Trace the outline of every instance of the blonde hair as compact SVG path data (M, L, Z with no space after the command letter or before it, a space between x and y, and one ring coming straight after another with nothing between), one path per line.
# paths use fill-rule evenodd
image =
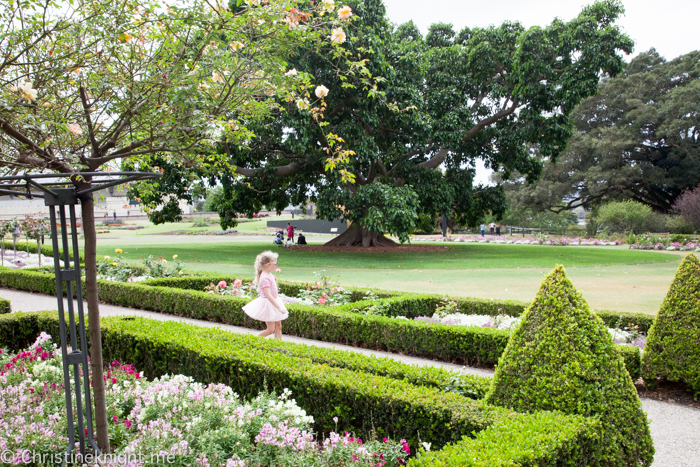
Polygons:
M268 250L261 253L256 257L254 265L255 273L255 282L257 283L262 272L263 267L272 262L277 260L279 254Z

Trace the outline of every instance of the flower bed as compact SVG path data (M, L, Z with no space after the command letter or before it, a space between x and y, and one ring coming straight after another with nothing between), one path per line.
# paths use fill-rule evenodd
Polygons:
M3 260L2 264L12 269L32 268L36 267L49 265L53 267L53 256L46 256L42 254L40 259L39 254L33 253L27 254L26 245L24 250L19 250L15 251L11 249L6 249L3 255L0 251Z
M406 438L410 445L418 445L418 433L427 448L432 444L435 455L441 455L435 448L461 439L463 434L473 438L474 443L461 453L481 465L490 465L488 459L532 459L532 440L536 440L538 464L590 465L599 463L599 423L595 420L549 412L521 414L427 387L414 386L406 382L315 363L277 351L262 352L242 346L230 348L240 337L215 329L204 329L179 323L132 319L105 318L102 322L105 357L108 361L114 358L135 362L150 377L157 377L176 369L203 383L225 383L244 396L254 396L265 383L273 390L291 389L302 407L314 418L317 429L326 433L337 428L333 417L338 417L341 424L362 436L373 431L379 436ZM0 317L0 344L31 342L41 330L57 331L58 325L55 313L17 313ZM524 429L528 436L512 436ZM447 454L456 455L454 446ZM274 465L300 465L294 463ZM496 436L498 443L491 442Z
M114 360L105 374L107 407L113 458L128 459L134 465L176 464L241 466L250 465L366 465L369 461L380 462L388 467L404 464L410 450L405 439L400 442L371 440L364 442L347 432L343 434L331 432L327 439L317 439L312 432L313 419L290 398L292 392L286 389L278 396L264 392L247 402L240 399L231 388L222 384L202 384L185 375L165 376L148 381L130 365L123 365ZM0 353L0 424L4 429L0 441L3 452L12 454L12 464L30 463L35 459L60 459L68 443L61 352L43 331L31 347L14 355Z
M613 246L622 244L619 240L599 239L594 238L590 239L574 237L539 236L522 238L499 236L449 236L444 238L440 237L436 238L432 237L411 237L415 241L431 241L446 242L473 243L503 244L514 245L539 245L562 246L572 245L591 246Z

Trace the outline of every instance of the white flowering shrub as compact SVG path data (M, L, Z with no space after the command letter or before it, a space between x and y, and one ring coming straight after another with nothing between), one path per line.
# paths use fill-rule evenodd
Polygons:
M313 419L291 397L291 391L285 389L279 396L264 391L251 401L244 401L225 384L202 384L185 375L166 375L149 382L130 365L123 365L115 360L105 373L107 407L110 423L110 444L114 447L112 455L101 460L107 465L127 465L133 467L166 464L177 466L218 466L235 467L264 465L315 466L380 465L393 466L403 464L410 450L404 439L400 443L374 440L366 443L348 433L340 434L332 432L327 440L317 440L313 432ZM61 353L48 334L42 333L31 347L15 354L0 353L0 451L11 454L11 464L36 464L36 458L60 459L68 444Z

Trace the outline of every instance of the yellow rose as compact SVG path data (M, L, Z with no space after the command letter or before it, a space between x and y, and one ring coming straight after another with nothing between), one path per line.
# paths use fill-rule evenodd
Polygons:
M109 260L111 258L109 256L105 256L104 258L105 260Z
M176 259L178 256L179 255L173 255L173 259Z
M119 254L122 253L122 249L115 249L115 253Z
M178 271L178 274L181 275L183 274L183 271Z
M164 264L168 263L167 262L167 260L163 259L162 262Z
M117 265L118 267L118 263L117 262L113 262L112 265L116 267Z

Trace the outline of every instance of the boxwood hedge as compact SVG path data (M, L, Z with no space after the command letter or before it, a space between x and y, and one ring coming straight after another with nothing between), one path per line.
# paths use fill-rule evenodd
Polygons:
M504 350L510 335L508 331L485 328L443 325L411 320L401 320L379 315L366 315L352 311L370 306L373 302L361 301L332 307L289 305L290 315L283 325L284 334L342 344L352 345L450 362L489 367L493 367ZM263 323L250 318L241 311L247 300L207 293L189 288L212 283L212 277L193 277L151 280L137 283L124 283L97 280L100 300L112 304L155 311L179 316L259 329L263 327ZM41 272L0 269L0 285L18 289L55 294L54 274ZM429 314L428 309L440 301L441 297L413 294L405 294L379 300L403 313L416 316ZM636 347L620 346L633 379L639 378L639 351ZM280 289L289 288L296 292L300 284L280 282ZM366 289L356 289L357 297L364 296Z
M10 313L11 311L11 303L10 301L3 298L0 298L0 314L6 313Z
M597 434L600 428L596 421L549 412L524 415L428 387L363 372L316 363L312 359L287 353L296 351L293 344L280 351L242 345L252 339L209 328L205 329L181 323L153 321L142 318L104 318L101 323L105 361L118 360L132 363L150 378L172 372L187 374L204 383L215 382L227 384L243 396L254 396L264 387L276 390L291 389L297 402L313 416L317 430L327 431L335 427L332 417L339 416L342 429L350 429L363 436L373 433L381 437L405 438L415 447L420 440L431 442L436 448L459 440L465 435L475 437L477 443L470 447L469 455L476 460L494 458L501 451L506 455L521 452L520 458L527 458L532 450L532 441L526 436L512 436L498 445L491 441L495 433L519 433L526 427L537 437L538 454L548 453L547 465L555 465L562 461L572 465L596 464L600 447ZM58 332L58 320L55 312L19 313L0 316L0 345L11 343L13 347L27 346L42 330L54 335ZM553 427L562 434L552 437Z
M488 402L522 412L550 410L596 418L602 422L603 466L650 466L653 459L654 449L647 418L643 410L636 390L625 368L624 361L616 350L610 335L600 317L591 311L586 302L568 279L562 266L557 266L543 281L533 302L523 316L498 364L491 389L486 398Z
M582 417L572 418L559 413L537 412L532 414L520 414L505 424L494 424L482 432L475 439L465 438L459 442L448 445L438 451L422 452L408 463L409 467L526 467L553 466L594 466L598 457L600 435L599 424L593 420Z
M478 437L486 428L493 426L506 431L516 432L529 417L427 386L418 386L405 381L318 363L309 358L293 355L295 345L288 344L289 351L247 345L254 337L241 336L210 328L205 329L181 323L153 321L144 318L124 317L102 319L103 350L105 361L118 360L132 363L150 378L169 373L187 374L204 383L214 382L227 384L244 397L254 396L264 387L279 391L285 388L291 389L298 403L313 416L317 430L327 431L336 427L332 419L335 415L341 419L341 428L350 429L363 436L373 433L381 437L406 438L415 447L423 439L437 447L460 440L464 435ZM0 345L10 345L14 348L26 346L43 330L55 336L58 331L58 320L55 312L19 313L0 316ZM548 424L568 432L569 450L577 450L579 457L572 460L579 464L593 460L597 454L596 422L547 412L535 415L544 431ZM539 444L552 444L552 448L542 447L554 456L564 452L556 447L564 441L543 436ZM523 439L513 439L513 443L502 447L508 451L528 450L529 442ZM479 458L493 455L494 444L483 442L483 452L473 451L469 454ZM585 425L589 428L584 442L579 428ZM549 462L557 462L560 458L550 458ZM516 423L515 427L508 429L509 423Z
M662 304L656 321L650 330L643 358L643 376L649 387L655 387L657 378L664 378L670 381L683 381L695 392L696 396L700 395L700 261L693 253L687 255L679 267L667 294Z

